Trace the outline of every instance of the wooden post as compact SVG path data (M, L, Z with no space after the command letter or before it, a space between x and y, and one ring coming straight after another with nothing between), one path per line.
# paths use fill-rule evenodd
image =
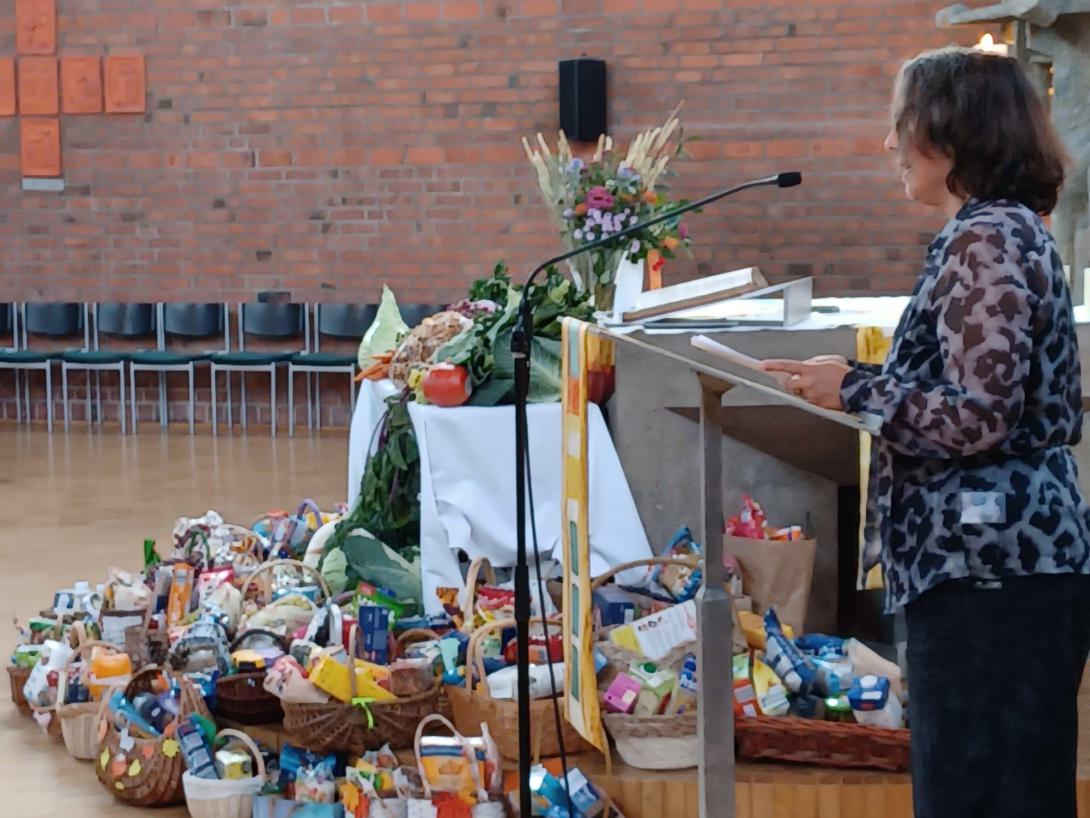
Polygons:
M735 778L732 659L733 627L730 598L723 585L722 440L721 413L722 397L731 387L727 382L699 373L701 388L700 421L702 456L704 569L702 586L696 598L698 630L698 705L699 741L701 748L699 771L699 801L701 818L735 818Z

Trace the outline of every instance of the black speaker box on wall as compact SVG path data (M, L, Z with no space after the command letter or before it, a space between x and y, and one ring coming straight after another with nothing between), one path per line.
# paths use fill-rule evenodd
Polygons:
M607 104L606 63L602 60L582 58L559 61L559 112L560 126L569 139L577 141L596 141L607 129Z

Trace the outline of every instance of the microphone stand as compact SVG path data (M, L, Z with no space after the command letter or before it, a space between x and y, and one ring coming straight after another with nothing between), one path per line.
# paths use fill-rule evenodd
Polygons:
M669 221L733 194L751 188L765 186L791 187L799 184L802 178L798 172L787 172L740 184L663 213L656 217L552 258L537 266L526 280L520 301L517 320L512 332L511 347L514 367L516 524L515 609L517 657L517 691L519 746L519 814L523 818L532 816L532 801L529 778L531 763L531 705L529 693L529 622L531 614L531 594L527 553L526 522L526 496L527 460L529 456L527 415L531 349L533 338L533 318L529 295L530 288L539 274L547 268L587 252L604 247L616 247L617 243L652 226Z

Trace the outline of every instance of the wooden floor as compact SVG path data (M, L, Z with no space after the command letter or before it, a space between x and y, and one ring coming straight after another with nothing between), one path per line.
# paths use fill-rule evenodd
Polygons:
M191 438L180 427L165 436L148 424L137 437L122 438L115 429L93 433L76 426L69 435L0 424L0 508L0 613L24 619L49 604L53 591L78 579L100 582L108 565L138 569L145 536L168 544L173 521L179 514L198 515L213 507L231 521L248 523L267 510L294 506L305 495L328 507L345 497L347 439L344 432L273 440L259 430L247 436L213 438L205 431ZM0 814L14 818L111 818L146 814L172 818L188 815L184 808L145 812L120 805L100 787L90 765L72 760L59 742L46 737L9 705L5 679L0 712ZM743 764L738 769L737 818L909 818L912 812L908 776ZM629 818L698 818L696 771L652 773L618 767L607 777L600 758L580 758L578 764L613 795ZM1090 784L1080 784L1084 817L1090 818ZM14 641L11 630L0 631L0 650L6 655ZM275 742L274 733L260 737Z
M140 568L143 538L152 536L162 545L169 543L173 520L181 514L199 515L212 508L229 520L247 524L267 510L294 506L309 495L325 508L345 499L347 464L345 431L323 432L322 436L270 439L266 430L251 430L249 437L213 437L205 430L190 438L180 424L164 435L147 423L138 436L122 437L115 427L92 433L76 425L68 435L0 423L0 613L6 623L13 615L22 620L50 604L54 589L70 586L74 580L104 581L107 566ZM91 767L71 759L60 744L40 734L10 706L5 673L0 718L0 814L20 818L136 816L142 812L121 806L100 787ZM11 628L0 630L0 650L6 658L15 641ZM183 808L154 813L163 818L188 815Z

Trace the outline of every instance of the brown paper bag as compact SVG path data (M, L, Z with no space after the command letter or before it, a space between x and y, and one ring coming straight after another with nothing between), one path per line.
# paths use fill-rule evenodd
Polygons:
M744 592L752 598L754 612L762 615L773 605L782 623L791 625L796 636L803 634L816 556L816 540L783 541L743 538L724 534L724 552L738 559L742 572Z

